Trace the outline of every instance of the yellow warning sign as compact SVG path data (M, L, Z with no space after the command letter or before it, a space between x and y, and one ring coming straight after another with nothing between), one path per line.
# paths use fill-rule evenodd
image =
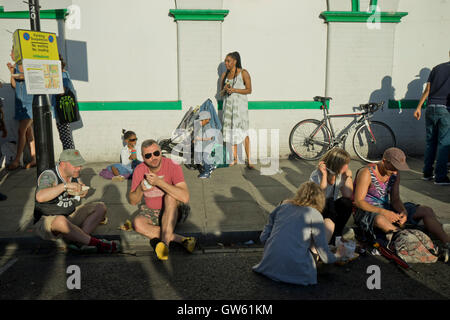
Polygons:
M14 57L15 63L24 59L49 60L59 60L59 54L57 44L56 34L54 33L42 32L18 29L14 33L13 37L14 49Z

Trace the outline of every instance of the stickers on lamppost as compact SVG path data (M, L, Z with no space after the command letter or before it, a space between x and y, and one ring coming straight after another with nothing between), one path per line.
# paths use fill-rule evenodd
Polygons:
M15 31L13 37L14 41L14 60L19 64L21 63L23 66L25 82L28 94L58 94L64 92L62 78L61 63L59 59L59 55L56 38L56 34L53 33L24 30L19 29Z

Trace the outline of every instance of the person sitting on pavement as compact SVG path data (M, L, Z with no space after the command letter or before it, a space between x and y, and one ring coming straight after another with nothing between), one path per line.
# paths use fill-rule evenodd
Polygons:
M342 236L345 227L352 213L352 203L353 187L352 172L349 168L349 163L351 159L350 155L344 150L340 148L333 148L326 153L321 159L316 170L311 173L310 181L317 183L325 193L326 203L323 213L327 236L329 243L334 244L336 236ZM343 196L339 198L339 193Z
M211 115L208 111L201 111L198 120L201 124L201 128L197 134L201 134L201 136L196 136L194 139L194 149L196 156L196 161L201 162L202 166L200 173L198 177L204 179L210 177L212 172L215 168L214 163L210 163L212 160L210 155L214 145L214 142L218 140L214 132L217 131L209 126Z
M306 182L301 185L293 199L284 201L270 214L268 222L260 236L260 240L265 246L262 261L253 267L253 271L263 274L273 280L296 284L307 285L317 284L316 258L311 250L317 251L322 261L327 264L336 262L339 258L329 250L323 217L321 213L325 206L325 196L319 185L313 182Z
M143 142L141 146L142 155L144 162L138 165L133 173L132 184L129 194L129 202L133 205L138 205L144 196L145 204L141 206L140 212L133 222L134 230L143 235L151 240L152 245L156 243L155 250L158 259L163 260L168 260L170 242L174 242L182 244L188 252L194 252L196 241L195 237L185 237L174 233L177 222L185 220L190 209L187 204L189 200L189 191L183 173L181 166L169 159L162 156L160 147L155 140L150 139Z
M62 237L66 240L75 244L75 249L90 251L95 250L100 253L115 253L120 250L118 241L108 241L104 239L98 239L90 235L96 228L100 224L105 223L106 219L106 207L104 203L100 202L93 202L85 204L77 208L81 201L87 194L88 190L83 190L85 185L79 181L79 177L82 166L86 163L78 150L72 149L66 149L60 154L59 163L55 168L46 170L41 173L38 180L35 198L34 221L34 229L38 236L45 240L54 240Z
M384 233L389 234L388 239L396 232L401 230L407 222L416 226L422 219L424 224L425 229L435 236L444 243L444 247L441 253L444 261L448 261L448 252L450 248L450 237L444 230L442 224L438 221L434 212L431 208L409 202L403 203L400 198L400 171L406 171L410 170L406 162L406 157L403 151L397 148L389 148L383 153L383 158L380 162L366 166L358 171L354 191L354 203L357 209L354 215L355 224L363 231L363 235L370 240L375 241L377 237L377 231L380 230Z
M127 131L123 129L122 131L124 144L126 145L122 148L120 157L121 163L114 164L107 167L107 170L112 172L114 176L112 179L114 181L122 181L131 176L136 166L142 162L141 153L136 151L137 138L135 132L131 131Z

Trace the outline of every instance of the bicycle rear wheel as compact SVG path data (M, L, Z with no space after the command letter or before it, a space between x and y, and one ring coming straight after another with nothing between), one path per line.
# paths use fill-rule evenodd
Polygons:
M388 148L396 146L396 138L391 128L382 122L375 121L371 121L368 128L365 124L361 124L355 131L353 138L353 147L355 152L359 158L366 162L371 163L377 162L381 160L384 152Z
M290 134L289 141L290 150L297 158L307 160L316 160L329 149L331 143L330 139L331 135L327 126L315 119L308 119L302 121L295 125Z

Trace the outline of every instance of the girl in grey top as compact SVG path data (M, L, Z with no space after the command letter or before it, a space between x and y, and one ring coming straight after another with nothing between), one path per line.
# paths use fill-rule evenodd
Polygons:
M324 223L321 213L325 204L325 197L319 186L312 182L306 182L301 185L294 199L285 201L270 214L268 223L265 227L260 237L261 242L265 244L263 257L261 262L253 267L254 271L262 274L273 280L296 284L307 285L317 284L317 273L315 259L310 249L314 249L324 263L332 263L336 262L336 256L329 251Z

